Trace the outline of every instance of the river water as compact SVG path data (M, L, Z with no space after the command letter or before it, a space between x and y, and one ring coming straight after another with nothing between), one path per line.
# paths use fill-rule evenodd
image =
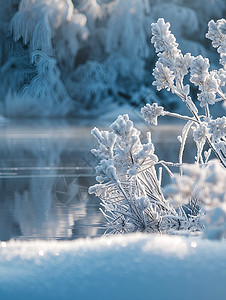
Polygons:
M92 126L85 124L79 125L72 121L60 120L37 120L33 121L11 121L0 128L0 240L19 239L56 239L60 240L102 236L105 231L105 221L99 209L100 205L99 199L88 194L88 187L95 183L95 166L97 161L90 151L97 143L90 134ZM163 125L152 129L153 138L159 158L169 161L177 161L179 143L176 138L180 132L181 126ZM185 154L187 162L192 161L194 154L189 141ZM145 132L148 128L140 123L140 128ZM168 181L168 176L164 174L164 184Z

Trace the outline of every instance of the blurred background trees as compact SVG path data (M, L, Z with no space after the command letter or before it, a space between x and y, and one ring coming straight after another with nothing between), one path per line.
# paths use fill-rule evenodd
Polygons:
M153 48L150 43L151 33L151 23L162 17L171 23L171 29L174 33L183 53L190 52L195 56L199 55L208 56L213 67L218 64L218 54L211 48L211 42L205 39L209 19L217 20L225 16L226 5L224 0L202 0L197 1L179 0L73 0L0 0L1 7L0 16L0 113L9 117L28 116L46 117L53 116L97 115L106 110L106 105L115 107L126 103L138 106L147 103L158 102L169 109L176 105L173 96L165 95L164 91L157 94L152 86L153 77L152 73L156 60Z

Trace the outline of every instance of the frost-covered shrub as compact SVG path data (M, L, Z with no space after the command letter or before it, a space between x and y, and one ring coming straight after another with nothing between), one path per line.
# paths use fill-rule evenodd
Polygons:
M98 149L93 149L92 153L100 159L100 163L96 168L97 175L96 179L99 183L89 188L89 193L94 194L100 198L104 209L102 211L108 221L107 230L113 233L127 233L136 231L169 233L167 232L182 230L194 231L198 230L202 227L199 220L199 208L190 203L188 208L190 212L186 213L180 205L177 210L166 200L162 192L160 180L157 176L155 166L160 163L168 169L164 162L159 162L158 158L154 152L154 146L151 140L150 131L147 136L147 144L142 144L140 140L140 132L135 128L127 115L120 116L111 126L111 131L100 131L96 128L92 129L92 133L98 141L99 145Z
M78 34L83 37L87 36L85 25L84 16L79 15L78 11L74 10L73 3L69 0L65 0L63 4L61 0L22 0L19 5L18 10L11 20L9 28L13 35L14 40L16 41L22 38L24 44L29 45L30 51L41 50L49 55L53 55L54 51L51 43L57 38L57 30L63 26L67 26L67 23L70 23L70 27L64 27L65 33L64 32L65 43L70 42L72 46L70 50L74 52L76 48L76 42L72 40L78 38ZM70 41L67 40L68 34L70 34ZM70 55L71 59L74 56ZM70 44L68 44L69 48Z

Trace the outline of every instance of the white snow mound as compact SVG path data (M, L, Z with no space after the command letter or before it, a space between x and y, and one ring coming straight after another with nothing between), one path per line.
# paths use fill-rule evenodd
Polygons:
M129 234L131 235L111 236L106 238L90 239L83 239L72 241L18 241L0 242L0 299L81 299L175 299L200 299L224 299L226 292L226 241L216 241L202 240L196 237L186 237L140 234Z

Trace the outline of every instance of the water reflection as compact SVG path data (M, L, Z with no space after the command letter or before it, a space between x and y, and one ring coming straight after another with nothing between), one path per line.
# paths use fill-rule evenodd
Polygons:
M43 121L11 122L5 126L0 128L0 214L0 240L7 240L11 238L22 239L40 238L45 239L73 239L81 237L95 237L104 234L104 219L99 209L99 199L87 194L87 188L95 182L94 173L95 160L90 151L95 142L90 135L91 126L79 126L66 120L50 121ZM175 138L181 130L177 126L164 128L164 126L153 130L153 137L159 157L170 161L177 161L179 145ZM188 143L187 160L194 156L194 151L190 151ZM170 179L166 174L164 182Z
M44 177L40 178L33 177L24 179L12 179L2 180L3 185L14 190L10 192L3 190L3 198L0 203L0 240L7 240L11 238L49 238L66 239L90 236L97 236L102 234L101 226L102 224L102 216L98 210L99 204L95 199L89 199L87 192L82 185L88 185L88 181L81 181L82 188L76 187L73 195L69 195L67 201L65 196L64 198L65 203L60 201L56 195L54 187L56 179Z
M0 183L1 196L0 205L0 240L7 240L11 238L45 238L70 239L88 236L97 236L103 234L103 217L99 210L99 200L88 195L87 189L94 181L94 174L91 162L88 143L90 143L89 134L90 128L80 130L65 121L58 125L51 123L42 123L42 127L19 125L13 124L1 129L0 162L0 170L1 174Z

